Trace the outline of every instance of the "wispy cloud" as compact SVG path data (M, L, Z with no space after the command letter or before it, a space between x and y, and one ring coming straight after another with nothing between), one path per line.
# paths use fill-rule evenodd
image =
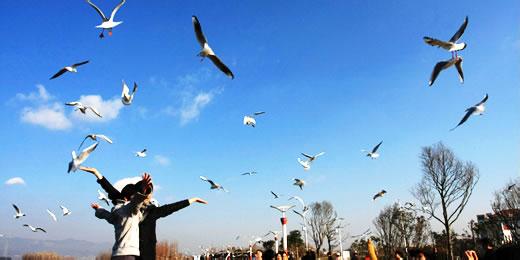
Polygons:
M194 120L198 119L199 116L202 110L210 103L213 98L213 94L206 92L201 92L194 97L183 105L180 110L180 122L182 126Z
M154 157L154 161L158 164L162 166L169 166L171 164L171 160L167 157L162 155L155 155Z
M8 179L5 183L5 185L24 185L26 184L24 180L20 177L15 177Z
M24 101L31 101L46 102L53 98L54 97L50 95L42 84L37 84L36 87L38 91L39 92L31 92L27 94L19 93L16 94L16 98L19 100Z

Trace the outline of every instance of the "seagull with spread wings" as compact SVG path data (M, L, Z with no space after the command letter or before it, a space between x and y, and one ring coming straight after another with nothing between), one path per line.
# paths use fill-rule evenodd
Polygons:
M57 222L57 218L55 214L48 209L46 209L47 212L54 221Z
M67 216L71 214L72 212L67 208L61 205L60 206L61 210L62 209L63 216Z
M363 150L361 151L367 154L366 155L366 156L372 158L370 159L375 159L379 158L380 154L378 153L377 152L379 148L383 142L382 140L380 143L379 142L376 146L375 145L371 151Z
M15 213L14 218L18 219L24 216L26 216L26 214L22 212L19 208L19 207L14 204L12 204L13 208L15 209Z
M466 16L463 23L459 28L455 34L447 41L439 40L434 38L428 37L423 37L424 41L428 44L432 46L436 46L444 49L452 53L452 57L454 53L456 58L457 52L466 48L467 44L465 43L457 43L457 42L463 34L468 24L468 17Z
M108 142L106 143L112 144L113 142L110 138L105 135L101 134L88 134L83 140L77 150L80 150L82 146L85 141L85 140L90 139L94 141L102 140Z
M140 151L136 152L135 153L136 157L143 158L147 156L147 150L146 148Z
M70 72L77 73L77 67L81 66L82 65L86 64L90 61L88 60L81 62L73 64L74 65L66 66L64 67L50 78L51 80L56 78L67 72Z
M312 162L318 158L320 156L324 155L325 153L326 152L321 152L313 156L310 155L305 153L300 153L307 159L305 160L300 159L302 158L297 158L297 160L299 163L304 169L305 170L310 170Z
M120 21L114 21L114 19L115 15L122 6L126 1L127 0L122 0L113 10L110 17L108 19L105 15L102 11L100 11L102 10L89 0L87 0L87 3L101 16L102 22L100 25L96 26L96 28L101 28L102 30L101 35L100 33L99 38L104 38L104 31L107 30L109 31L109 36L112 36L112 29L124 22Z
M27 224L22 225L25 227L31 228L29 229L33 232L43 231L42 232L46 233L46 232L43 228L37 227L36 228L31 225Z
M73 172L75 172L82 163L86 161L86 160L90 155L96 148L98 146L99 142L97 142L86 148L78 155L77 156L75 151L72 151L72 159L69 163L68 169L68 173Z
M246 175L250 176L258 174L258 172L254 171L249 171L251 172L246 172L241 174L242 176L246 176Z
M98 111L97 109L91 106L87 106L78 101L72 101L74 102L69 102L65 103L65 105L75 107L75 111L79 110L82 114L86 114L87 109L89 109L97 116L101 118L102 118L102 116Z
M131 94L129 88L123 79L122 84L123 82L123 88L121 96L122 102L125 105L131 105L133 99L138 87L138 85L134 82L132 93Z
M301 179L295 178L293 179L294 181L293 185L299 186L300 189L303 190L303 186L305 185L305 181Z
M225 189L222 185L218 184L204 176L200 176L200 179L207 182L211 185L210 187L211 189L222 190L226 192L230 192L229 191Z
M274 199L280 198L278 197L280 196L272 191L270 191L271 193L274 197Z
M235 75L231 71L216 55L209 45L206 38L203 33L200 22L196 16L192 16L192 21L194 28L196 37L198 41L202 48L198 55L203 59L207 57L214 63L214 65L230 78L233 79Z
M463 58L460 55L449 60L441 61L439 62L435 65L433 70L428 84L431 86L433 85L436 79L442 70L444 70L454 65L457 70L459 78L461 84L464 83L464 75L462 67Z
M374 202L377 198L383 197L383 195L387 193L387 191L383 189L384 190L382 190L373 196L373 197Z
M488 94L486 94L486 96L478 103L471 107L467 109L466 108L466 113L459 123L455 127L450 130L451 131L455 130L456 128L463 124L468 120L471 115L483 115L483 114L485 110L485 104L488 99Z
M256 112L251 115L248 115L244 116L243 120L243 124L249 126L255 127L256 125L256 121L255 116L261 115L267 113L263 111L259 111L261 112Z

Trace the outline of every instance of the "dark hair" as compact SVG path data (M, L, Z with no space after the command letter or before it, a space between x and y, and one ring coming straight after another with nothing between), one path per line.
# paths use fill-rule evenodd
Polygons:
M136 192L136 188L134 184L127 184L121 191L122 198L123 197L127 199L131 198Z
M394 255L398 255L397 254L402 257L404 256L403 252L399 250L396 250L394 253Z

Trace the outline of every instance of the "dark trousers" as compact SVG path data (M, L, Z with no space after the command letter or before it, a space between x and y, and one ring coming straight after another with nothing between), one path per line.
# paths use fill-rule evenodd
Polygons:
M111 260L137 260L138 257L137 256L129 255L126 255L122 256L113 256L112 255Z

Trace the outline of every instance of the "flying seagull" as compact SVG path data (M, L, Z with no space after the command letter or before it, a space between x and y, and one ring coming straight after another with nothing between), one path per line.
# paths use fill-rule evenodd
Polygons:
M102 118L102 116L98 111L97 109L91 106L86 106L81 103L82 102L75 101L73 102L64 103L66 104L64 105L76 107L75 108L74 112L75 111L79 110L82 114L86 114L87 109L89 109L96 115L101 118Z
M87 3L96 10L96 12L100 15L102 19L102 23L99 25L95 27L97 28L101 28L102 30L101 35L100 33L99 38L104 38L104 30L108 30L109 32L109 36L112 36L112 29L124 22L120 21L118 22L114 22L114 17L117 12L122 6L125 2L127 0L122 0L113 10L111 14L110 18L107 18L101 10L94 4L89 0L87 0Z
M509 191L510 191L516 186L516 182L515 184L509 185L507 189Z
M21 210L14 204L11 205L14 207L14 208L16 212L16 215L15 213L14 218L18 219L19 218L24 217L22 216L26 216L26 214L21 212Z
M305 181L300 179L295 178L293 179L294 181L293 185L299 186L302 191L303 189L304 184L305 186Z
M81 143L79 147L78 146L78 150L80 149L85 141L85 140L90 139L94 141L102 140L107 142L108 143L112 144L113 142L110 138L105 135L99 134L88 134Z
M129 105L132 103L135 93L136 92L138 87L136 83L134 82L132 93L130 95L130 91L127 85L124 81L122 81L123 85L123 88L121 96L122 102L125 105Z
M78 168L89 156L96 148L98 146L99 142L97 142L84 149L78 156L75 151L72 151L72 159L69 163L68 169L67 173L74 172L78 169Z
M483 115L483 114L485 110L485 104L488 99L488 94L486 94L482 101L481 101L475 105L467 109L466 108L466 113L457 126L456 126L449 131L451 131L455 130L458 127L467 121L471 115Z
M429 86L432 86L437 78L441 71L446 69L454 65L457 70L460 82L464 84L464 76L462 66L463 59L460 55L452 59L439 62L435 65L430 78L429 82Z
M55 214L53 213L48 209L46 209L47 212L54 221L57 222L57 218Z
M424 41L428 44L432 46L435 46L440 47L450 52L456 56L458 51L465 49L467 45L466 43L457 43L457 42L464 32L468 24L468 17L466 16L463 23L457 31L448 42L429 37L423 37Z
M67 216L71 214L72 212L68 209L65 207L61 205L60 204L60 208L62 209L63 216Z
M372 158L370 159L375 159L379 158L380 155L377 151L383 142L382 140L381 142L376 145L371 151L363 150L361 151L367 154L366 155L366 156Z
M313 156L309 155L305 153L301 153L305 158L306 156L306 160L302 160L301 158L297 158L297 160L304 169L305 170L310 170L311 166L311 163L320 156L324 155L325 153L326 152L321 152Z
M304 211L301 213L295 210L293 210L294 213L298 215L303 219L305 219L305 215L306 215L308 211Z
M202 30L201 26L197 17L196 16L192 16L192 21L194 28L197 40L203 49L201 50L198 55L202 58L201 62L205 57L208 57L214 64L216 66L224 73L233 80L234 76L230 69L217 57L209 45L206 38L203 33Z
M243 124L246 125L254 127L256 126L256 121L255 116L261 115L266 113L263 111L259 112L256 112L251 115L248 115L244 116L243 120Z
M229 191L225 189L222 185L218 184L204 176L200 176L200 180L201 179L204 181L208 181L206 182L210 183L211 187L209 188L214 189L215 189L219 190L220 189L226 192L230 192Z
M382 190L373 196L373 197L374 202L377 198L381 197L385 194L387 193L384 189Z
M108 207L109 205L110 207L109 200L106 194L102 192L98 189L98 199L101 200L105 201Z
M406 202L405 204L405 208L410 209L415 207L415 204L410 202Z
M88 60L81 62L73 64L74 65L66 66L64 67L50 78L51 80L56 78L60 76L66 72L72 72L77 73L77 67L88 63L90 61Z
M135 152L136 157L138 157L143 158L147 156L146 151L147 153L147 149L146 148L141 151Z
M272 191L271 190L271 194L274 196L274 200L275 199L279 198L279 195L275 193Z
M242 176L249 175L249 176L258 174L258 172L254 171L250 171L252 172L246 172L241 174Z
M25 224L22 226L28 227L30 228L32 232L36 232L41 231L45 233L47 232L42 228L38 227L36 227L36 228L30 225L26 224Z

